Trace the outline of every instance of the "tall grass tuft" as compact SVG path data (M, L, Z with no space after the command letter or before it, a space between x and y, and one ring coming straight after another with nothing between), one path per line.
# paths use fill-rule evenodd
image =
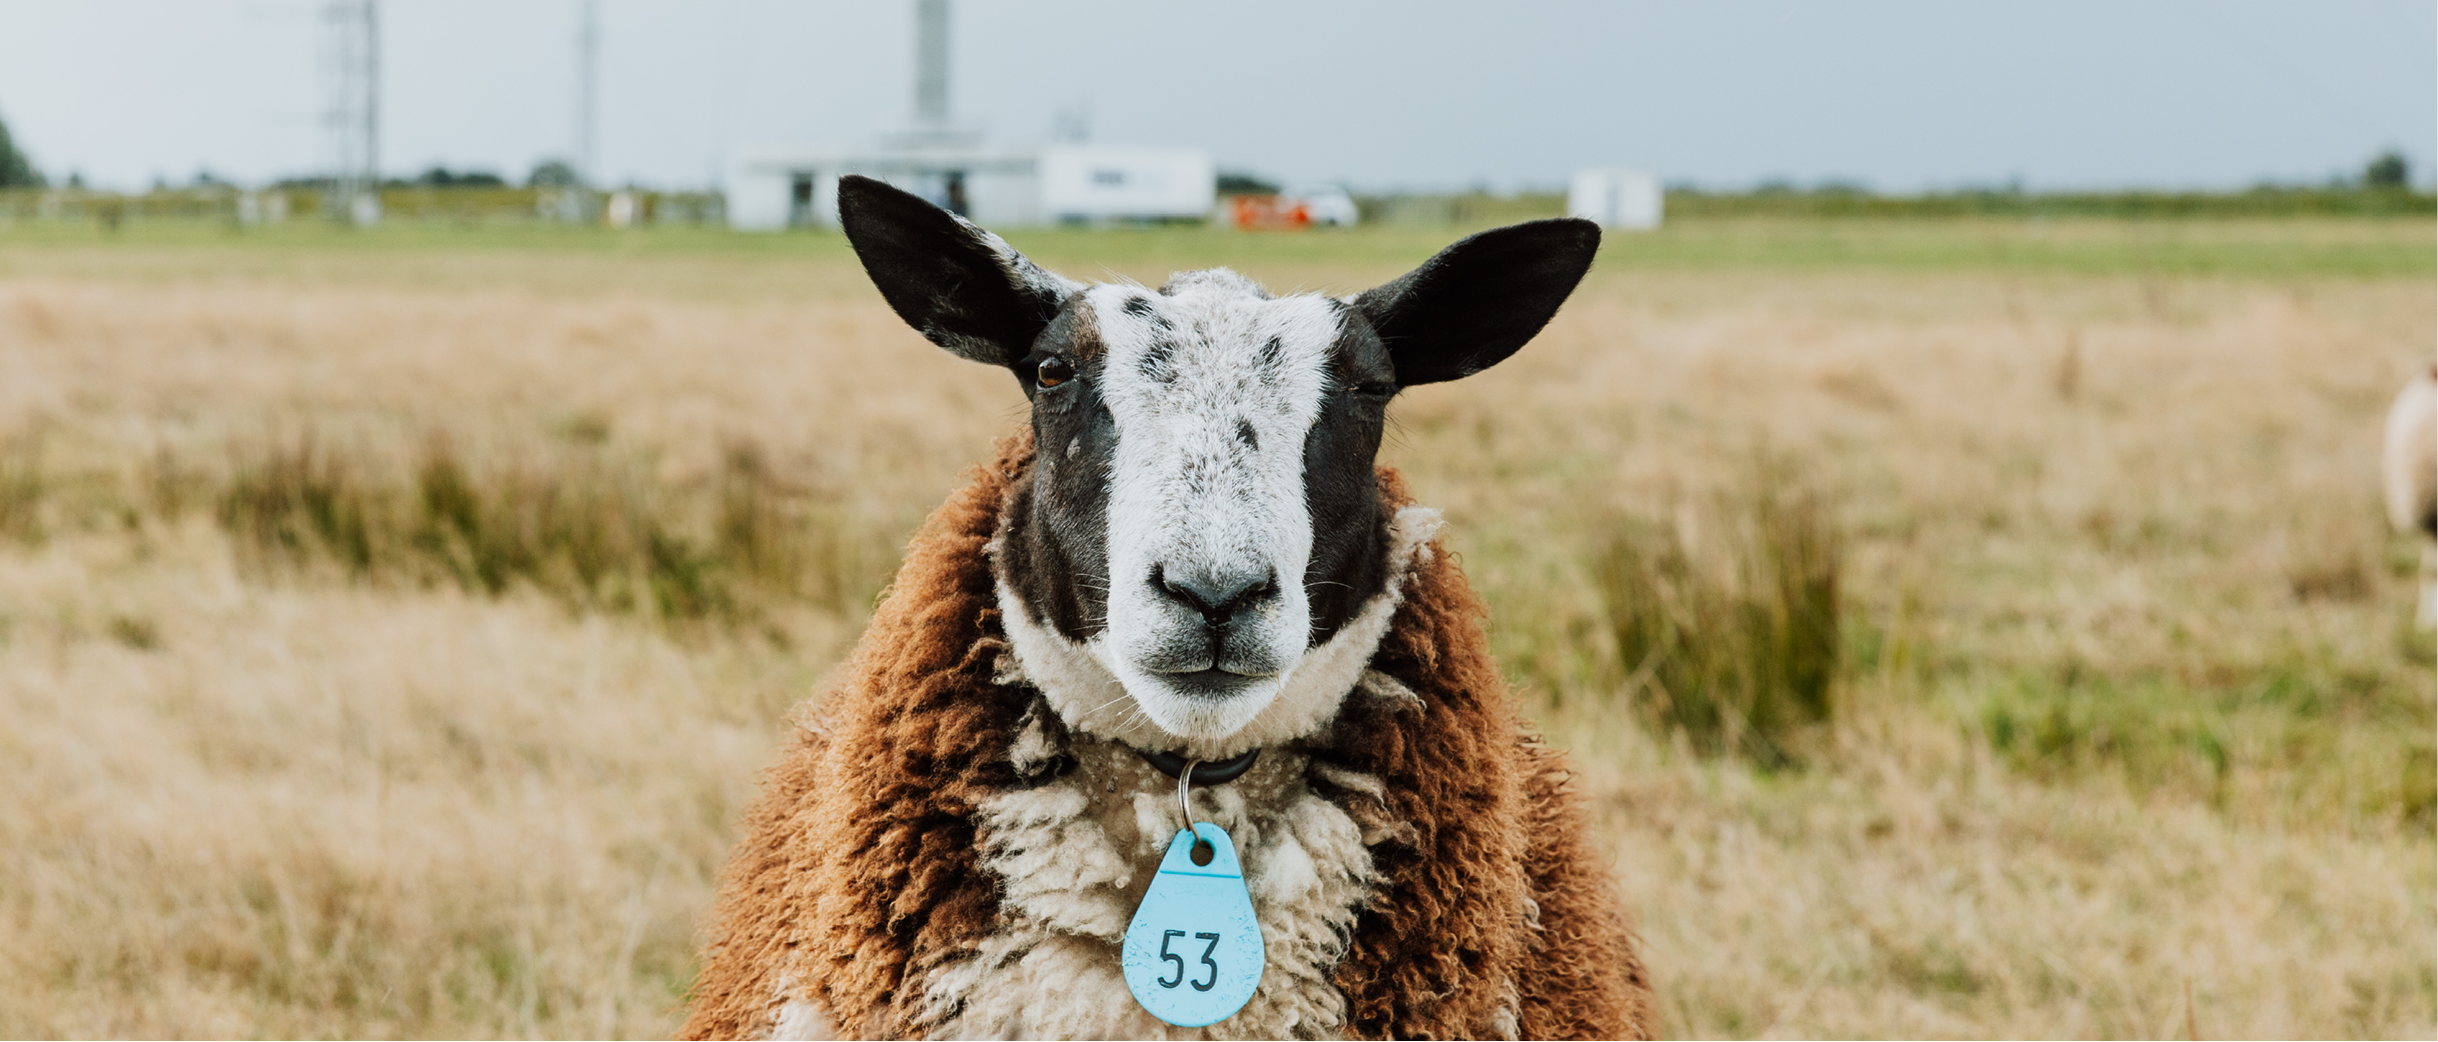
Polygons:
M31 436L0 440L0 537L29 542L38 542L44 535L41 512L45 489L38 444Z
M386 577L450 585L493 596L527 585L581 608L680 618L737 617L791 598L836 608L877 582L860 551L864 533L845 531L846 514L823 506L802 484L782 480L759 445L733 443L715 476L699 481L661 481L643 459L589 443L530 446L476 462L446 437L433 437L405 467L364 452L336 452L308 436L241 454L220 500L219 518L256 564L277 567L332 562L356 578Z
M427 566L468 589L495 595L524 582L584 606L686 617L733 613L738 603L733 587L756 578L752 574L716 575L708 550L682 533L688 498L674 489L660 489L597 449L576 448L534 452L476 472L448 440L436 438L426 445L415 467L412 513L407 543Z
M1597 557L1596 571L1626 681L1625 692L1663 729L1682 732L1695 748L1709 754L1741 754L1770 767L1792 763L1801 731L1831 719L1839 666L1842 548L1829 502L1823 493L1783 481L1789 468L1769 466L1751 492L1717 498L1706 512L1688 513L1672 524L1645 517L1623 518Z
M369 575L375 562L374 540L376 529L389 527L372 518L386 503L363 481L360 462L327 450L314 435L306 434L286 443L275 442L251 458L240 460L219 502L218 518L226 529L242 537L253 549L290 560L324 556L358 577Z

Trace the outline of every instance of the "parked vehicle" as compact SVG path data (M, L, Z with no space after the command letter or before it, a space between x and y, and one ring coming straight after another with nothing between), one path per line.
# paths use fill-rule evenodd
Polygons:
M1230 197L1225 218L1235 228L1249 230L1298 230L1318 226L1343 227L1355 225L1359 219L1358 208L1350 194L1341 186L1326 184L1294 185L1275 195L1241 195Z

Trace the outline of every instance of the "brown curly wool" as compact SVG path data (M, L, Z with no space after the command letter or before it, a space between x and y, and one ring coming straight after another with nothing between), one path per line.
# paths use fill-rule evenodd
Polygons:
M954 1028L925 1003L926 981L976 952L1003 923L1000 883L983 864L976 807L1020 784L1009 752L1033 693L992 680L1004 646L987 551L1004 497L1029 475L1030 432L1001 441L997 458L927 520L838 688L771 768L728 869L684 1035L694 1039L831 1032L840 1037L916 1037ZM1349 698L1332 728L1298 746L1312 757L1312 788L1365 827L1374 879L1335 974L1351 1037L1639 1038L1652 1031L1649 989L1605 868L1585 841L1585 824L1560 754L1543 746L1517 716L1486 648L1482 609L1452 558L1437 546L1418 556L1372 666L1420 698ZM1409 501L1395 471L1380 469L1382 495L1391 512Z
M879 1038L920 1033L910 1014L922 995L907 979L969 952L997 917L996 882L978 870L979 840L970 819L977 799L1016 780L1006 752L1021 701L993 682L997 606L986 552L1008 484L1030 463L1030 431L1000 441L995 462L969 471L972 480L930 516L911 542L905 561L833 694L770 768L762 795L749 807L725 877L685 1038L767 1037L787 1000L810 1000L844 1037Z
M1338 762L1381 780L1386 816L1406 827L1373 851L1381 885L1357 925L1352 948L1336 976L1352 1007L1351 1033L1360 1037L1443 1038L1513 1035L1528 1038L1647 1038L1652 1027L1648 984L1613 894L1613 883L1584 842L1585 824L1561 759L1520 723L1489 653L1481 623L1486 614L1450 555L1439 551L1407 576L1403 603L1371 666L1403 683L1421 699L1418 709L1372 701L1350 702L1339 720ZM1382 497L1394 505L1411 501L1397 472L1380 468ZM1500 1022L1510 1004L1520 1005L1518 1024Z

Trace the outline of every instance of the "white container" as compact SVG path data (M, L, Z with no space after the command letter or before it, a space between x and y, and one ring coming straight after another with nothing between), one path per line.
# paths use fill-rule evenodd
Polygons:
M1051 220L1200 219L1210 212L1216 201L1216 169L1209 154L1199 149L1084 145L1046 147L1039 155L1040 212Z
M1609 168L1577 170L1572 176L1568 196L1568 211L1571 216L1592 220L1605 228L1629 230L1652 230L1661 226L1663 214L1663 190L1657 176L1647 171Z
M1028 152L956 147L905 147L858 152L811 149L761 149L739 154L732 163L727 184L726 205L730 226L739 230L777 230L792 227L837 228L836 185L842 175L869 176L917 195L987 227L1014 227L1040 223L1035 155Z

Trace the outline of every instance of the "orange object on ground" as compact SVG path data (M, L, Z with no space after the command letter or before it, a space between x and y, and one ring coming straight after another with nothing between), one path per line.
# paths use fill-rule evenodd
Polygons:
M1256 196L1247 195L1231 197L1231 219L1236 228L1246 230L1301 230L1310 228L1312 224L1309 205L1301 199L1291 200L1278 195Z

